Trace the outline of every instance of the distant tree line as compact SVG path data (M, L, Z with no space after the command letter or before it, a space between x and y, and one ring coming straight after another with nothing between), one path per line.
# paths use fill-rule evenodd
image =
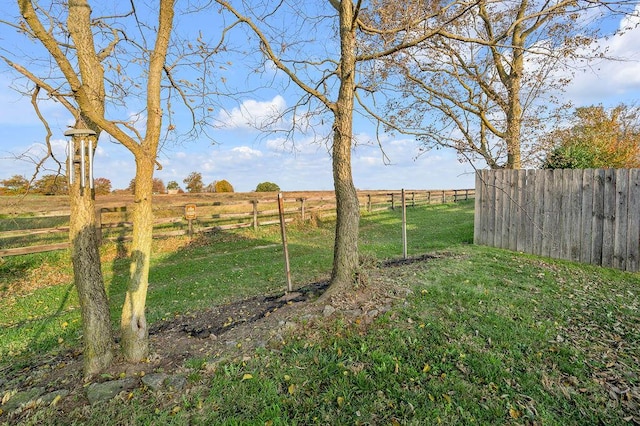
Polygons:
M16 175L4 180L0 180L0 195L20 195L26 193L48 195L67 195L69 190L66 177L62 175L48 174L36 180L31 181L22 175ZM205 186L200 172L192 172L183 181L186 191L174 180L168 182L166 186L161 178L153 178L152 190L154 194L177 193L227 193L234 192L234 186L228 181L223 179L212 182ZM111 180L100 176L94 180L95 195L106 195L113 192ZM272 182L262 182L257 185L255 192L280 192L280 187ZM135 193L135 179L132 179L125 191Z
M54 174L48 174L36 179L30 180L21 175L16 175L4 180L0 180L0 195L20 195L28 192L32 194L53 195L63 195L68 194L68 184L65 176ZM94 180L94 186L96 195L104 195L109 194L112 190L112 185L110 180L103 177L99 177Z

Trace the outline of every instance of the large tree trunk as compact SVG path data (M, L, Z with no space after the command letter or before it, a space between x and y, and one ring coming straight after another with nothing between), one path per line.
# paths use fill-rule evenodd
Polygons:
M521 169L521 137L522 115L522 106L520 98L522 87L522 80L524 73L524 37L522 27L522 22L517 22L512 36L513 56L507 84L508 92L508 108L506 116L507 120L505 141L507 146L507 161L505 165L505 169ZM527 2L523 1L518 11L518 18L522 19L526 11Z
M84 188L80 189L80 156L85 155L85 176L88 176L88 149L85 144L85 152L81 152L77 143L74 157L79 161L73 165L75 178L70 188L70 237L74 275L74 281L78 294L82 317L84 356L84 371L85 377L93 376L109 366L113 358L113 338L108 301L102 276L97 234L94 194L90 189L88 180Z
M521 136L522 106L520 100L521 73L511 74L509 93L508 99L507 124L505 135L505 140L507 148L507 161L505 165L506 169L522 169L521 152Z
M148 328L145 314L146 294L147 296L153 225L152 196L153 176L155 160L155 155L149 155L145 153L136 157L136 170L133 221L134 225L131 252L130 276L121 317L122 348L125 359L131 362L139 362L148 356Z
M356 42L354 19L354 7L351 0L342 0L340 6L339 14L340 18L341 57L340 77L341 81L338 97L334 110L335 120L333 130L333 169L334 185L337 203L337 219L335 235L334 257L330 288L327 293L327 297L348 289L354 284L358 267L358 248L359 204L352 176L351 163L352 136L356 62L355 54Z

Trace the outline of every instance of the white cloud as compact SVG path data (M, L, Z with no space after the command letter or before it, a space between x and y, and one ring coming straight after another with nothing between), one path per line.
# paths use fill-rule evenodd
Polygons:
M252 159L256 157L260 157L263 155L261 151L256 150L246 146L239 146L241 147L236 147L231 150L231 152L239 157L244 160L245 159Z
M239 129L244 128L253 129L267 127L276 124L280 121L280 116L286 107L286 100L280 95L276 95L272 100L268 101L246 100L238 107L233 108L229 111L223 111L218 114L218 120L223 128L230 129Z
M566 95L578 105L602 104L610 106L623 102L629 103L637 100L640 96L640 46L638 42L640 38L640 16L628 16L621 20L618 28L626 30L619 34L598 40L598 44L607 51L607 56L619 60L608 60L600 59L591 61L589 67L577 72L566 90ZM640 14L640 4L635 8L636 14Z

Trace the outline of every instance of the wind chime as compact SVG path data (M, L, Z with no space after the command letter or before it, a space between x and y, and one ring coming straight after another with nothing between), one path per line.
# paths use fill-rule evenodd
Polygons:
M93 168L94 142L91 136L95 136L96 132L90 129L75 128L64 131L64 135L70 137L67 148L67 175L70 188L76 180L75 164L79 164L79 182L80 190L83 191L87 186L87 180L90 191L94 189ZM79 153L78 157L76 154L77 149Z

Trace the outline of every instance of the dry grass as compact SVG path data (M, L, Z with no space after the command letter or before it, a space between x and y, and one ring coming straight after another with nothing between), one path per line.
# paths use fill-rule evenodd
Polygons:
M0 215L19 215L39 212L68 210L69 206L68 196L26 195L28 196L0 196ZM171 194L173 195L163 194L154 195L154 205L158 207L180 205L191 203L208 203L219 202L224 203L254 200L276 199L276 193L263 193L247 192L245 193L227 193ZM98 207L103 208L124 206L132 204L134 199L132 194L111 194L96 197L96 203ZM325 197L333 197L333 191L294 191L284 193L285 199Z

